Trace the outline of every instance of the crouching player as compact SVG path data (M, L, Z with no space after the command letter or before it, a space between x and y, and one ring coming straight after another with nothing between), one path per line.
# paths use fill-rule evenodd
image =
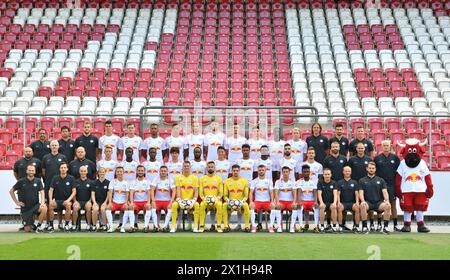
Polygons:
M236 164L232 166L232 177L225 180L224 185L224 200L225 202L222 207L223 220L224 224L224 231L229 233L230 229L228 222L228 215L232 213L233 211L244 212L244 229L246 232L250 232L249 224L250 220L250 213L249 206L247 202L248 196L248 181L240 176L240 166Z
M351 211L353 215L353 220L354 222L352 231L355 233L359 232L360 213L359 198L359 191L358 182L350 178L352 171L350 166L345 166L343 169L344 178L337 182L339 202L343 211L341 214L338 211L338 219L341 226L345 231L348 231L345 226L343 220L347 211Z
M172 233L176 232L177 226L178 210L188 210L189 214L193 212L194 217L193 228L193 232L198 232L199 212L199 203L197 202L198 194L198 180L196 176L191 173L191 164L188 160L183 163L183 172L176 177L175 183L177 195L177 201L172 202L172 223L170 232Z
M172 212L171 206L175 199L176 195L176 191L174 183L168 176L168 167L164 165L160 167L159 173L159 177L154 180L151 184L152 218L154 227L153 230L154 232L159 231L169 232L169 223L171 218ZM161 210L164 210L165 216L165 223L161 231L157 215L161 213Z
M113 215L116 211L120 211L123 215L123 222L121 227L120 232L125 233L125 225L128 218L128 214L129 206L128 208L129 191L129 187L128 183L124 179L124 171L123 167L118 166L115 171L115 176L116 178L111 181L108 188L108 203L106 213L107 220L108 224L108 228L107 232L111 233L114 232L113 223Z
M275 205L273 202L273 185L272 180L266 178L266 166L262 164L258 166L258 178L252 180L250 187L249 202L250 200L250 213L252 226L251 231L253 233L257 231L257 227L255 219L258 212L260 220L258 226L258 230L262 229L261 220L263 211L270 213L270 221L268 227L268 232L274 232L273 226L275 218L275 213L273 210L275 209Z
M317 185L315 181L310 178L310 166L306 164L302 166L302 178L296 182L296 186L301 207L298 211L298 216L300 220L301 226L301 231L308 231L309 227L309 213L313 211L314 217L314 221L315 225L314 232L320 232L319 225L319 206L317 202ZM303 219L303 214L305 215L305 219Z
M131 232L137 230L138 228L136 223L134 223L140 211L144 211L144 232L149 232L149 224L151 216L150 191L150 183L145 177L145 168L142 164L137 167L137 178L131 183L130 188L130 209L129 213L130 223L132 227L130 229Z
M276 181L274 189L275 191L275 197L277 208L278 209L276 215L278 221L278 225L277 232L281 233L283 225L282 224L282 211L292 211L291 220L290 231L291 233L295 232L295 225L297 218L297 201L296 188L295 181L290 180L290 175L291 169L287 166L282 167L282 178Z
M106 213L107 201L108 189L110 182L106 177L106 170L103 166L98 169L98 180L94 181L91 193L92 209L93 209L92 214L93 227L92 230L95 231L96 229L97 222L99 219L99 213L101 217L100 224L100 230L104 231L108 230L106 224L107 224Z
M208 211L216 211L216 215L217 221L216 229L219 233L223 232L221 227L222 223L222 203L223 187L222 178L215 174L215 165L214 161L209 161L207 164L207 175L204 175L200 178L199 195L201 199L199 217L200 215L200 227L199 232L204 232L205 226L206 215ZM210 221L213 223L215 221Z
M323 172L323 181L318 182L318 195L320 214L320 220L321 226L320 230L327 232L341 232L343 228L337 228L337 213L338 211L342 213L343 207L338 205L338 190L336 182L331 179L332 174L330 169L326 168ZM324 224L325 214L329 214L330 212L333 226L329 225L325 229Z

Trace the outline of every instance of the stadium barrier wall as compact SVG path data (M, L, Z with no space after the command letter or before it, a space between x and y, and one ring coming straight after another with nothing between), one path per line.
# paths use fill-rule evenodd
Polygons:
M430 203L429 209L426 213L427 216L450 216L450 205L449 201L450 195L450 188L448 184L448 180L450 172L443 172L433 171L431 173L435 191L432 199ZM9 170L0 171L0 182L2 182L0 189L0 215L4 215L19 214L17 207L13 202L9 195L9 191L16 181L13 174L13 171ZM398 206L399 214L403 214L402 213Z

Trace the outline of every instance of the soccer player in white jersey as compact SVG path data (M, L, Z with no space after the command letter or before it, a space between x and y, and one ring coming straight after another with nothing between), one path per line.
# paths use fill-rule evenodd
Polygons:
M151 216L151 207L150 200L151 202L150 187L150 181L145 178L145 168L142 164L137 167L137 177L130 185L130 209L129 213L130 223L132 226L130 229L130 233L138 229L137 224L134 223L135 219L141 210L144 212L144 232L148 232L149 228L149 223Z
M292 157L291 149L291 145L287 142L284 146L284 156L280 161L279 166L276 167L280 168L276 171L280 172L281 171L283 167L289 167L290 172L289 179L292 181L296 181L299 177L299 170L300 166L298 162ZM281 178L281 174L277 174L277 178Z
M104 154L105 156L103 160L97 161L97 170L101 169L99 168L104 168L105 172L105 178L110 181L114 178L115 170L118 165L118 162L112 158L113 149L111 146L107 145L104 149Z
M127 135L122 137L120 143L119 141L118 149L119 159L123 159L124 157L123 153L126 149L127 148L131 148L133 151L133 160L137 162L140 162L140 151L145 148L145 147L142 140L140 136L135 135L135 125L131 123L127 125Z
M231 165L236 164L241 158L242 160L242 145L247 144L247 140L239 134L239 125L235 124L234 126L233 124L233 134L232 136L227 138L226 140L225 147L228 151L228 160L230 161Z
M291 169L287 166L283 166L281 173L281 178L276 181L274 189L274 194L276 206L276 218L278 225L277 232L282 232L282 226L283 228L282 219L282 211L291 211L291 224L290 233L295 232L294 227L295 223L297 219L297 196L295 186L295 181L290 179L290 175Z
M137 166L138 168L139 163L133 160L133 150L130 146L128 149L127 147L125 151L126 157L126 159L118 164L118 166L121 166L124 170L124 178L127 182L131 182L135 180L136 178Z
M173 124L172 129L171 136L167 137L165 140L165 146L168 150L169 152L174 148L178 148L179 151L183 151L185 146L185 141L186 139L182 136L180 134L181 127L177 124ZM170 156L169 161L173 159L170 157L172 156L170 152Z
M270 153L270 159L271 159L274 166L273 170L279 170L279 163L282 158L283 158L284 152L284 146L286 142L284 140L280 140L279 138L279 134L278 133L274 133L274 139L270 141L269 141L268 145Z
M298 211L298 216L300 220L301 228L302 232L308 231L309 227L309 213L312 211L314 214L314 222L316 226L314 229L314 232L318 233L320 232L319 223L319 207L317 197L317 184L310 177L310 166L306 164L301 167L302 173L302 178L297 181L296 184L299 200L300 209ZM302 219L304 214L306 219Z
M262 147L261 145L261 158L257 159L255 162L254 171L255 169L253 178L259 176L256 174L258 171L258 166L263 165L266 167L265 174L265 178L270 180L273 184L273 169L274 165L272 160L269 157L269 149L267 145L263 145Z
M307 151L307 143L300 138L300 132L299 128L293 128L292 133L293 139L287 142L291 145L292 158L293 157L298 162L302 162L305 160L305 156Z
M228 178L231 173L231 165L230 161L226 159L226 152L224 147L220 146L217 150L218 154L218 158L215 162L216 172L216 174L222 178L222 181L224 181Z
M173 181L174 182L176 177L180 174L181 174L182 170L183 162L179 160L180 150L178 147L174 147L170 148L170 159L166 166L167 166L169 179Z
M124 170L121 166L117 167L115 172L116 178L111 181L108 188L108 194L107 201L108 201L106 213L107 220L108 224L108 228L107 232L111 233L114 232L113 223L113 215L116 211L120 211L123 215L123 221L127 222L126 221L128 218L129 204L128 206L129 194L129 186L127 181L123 179L124 174ZM120 231L125 233L125 222L123 223Z
M113 129L112 122L108 119L105 123L105 135L104 135L100 137L98 147L102 155L102 159L105 159L106 155L105 154L105 150L106 146L108 146L112 148L112 159L116 161L117 161L117 151L119 144L121 140L119 136L113 134Z
M143 148L142 153L143 151L143 157L147 159L147 151L151 148L155 148L156 150L156 160L162 163L163 159L166 155L167 151L166 142L163 138L158 135L159 131L159 129L158 124L154 123L150 124L150 128L151 136L144 140Z
M239 160L237 164L240 166L240 173L241 177L245 179L250 183L253 179L253 174L255 165L255 161L254 160L250 158L250 146L249 144L245 144L243 145L242 146L242 152L243 158Z
M193 151L194 155L194 159L189 161L191 162L191 173L195 176L200 180L201 177L206 174L206 169L207 165L205 161L202 160L202 152L200 148L199 147L195 147Z
M206 154L207 154L206 161L212 161L217 160L218 156L218 152L217 151L218 147L223 146L225 143L225 136L219 129L219 124L215 121L214 121L210 124L211 132L207 134L206 134L204 143L205 145L204 149Z
M192 124L192 134L188 135L186 139L184 150L184 159L188 158L189 161L192 161L194 158L194 148L200 148L200 149L203 154L204 150L205 141L205 137L201 132L201 128L199 123L196 122Z
M171 212L172 214L171 205L175 199L176 195L176 188L173 180L168 177L168 170L167 166L160 166L159 176L151 182L152 219L154 227L153 232L160 231L169 232L169 224L171 220ZM161 230L158 220L158 215L162 209L165 213L165 219L164 224Z
M263 139L261 139L260 131L258 127L254 127L252 132L252 136L248 141L249 146L250 144L250 158L254 160L260 159L261 155L260 150L261 146L266 145L267 145L267 141Z
M149 149L149 160L146 161L141 164L145 167L146 175L146 177L150 182L159 177L159 172L160 168L162 165L162 161L158 161L156 157L157 157L157 150L153 147Z
M263 211L270 212L270 221L268 227L269 232L274 232L273 227L276 212L272 211L275 209L275 205L273 202L273 182L266 177L266 166L262 164L257 167L258 169L258 177L250 182L250 188L249 198L250 204L251 226L251 232L255 232L262 229L262 215ZM259 219L258 226L256 223L255 218L258 212Z
M308 164L310 168L310 177L316 184L319 182L319 178L323 173L323 166L315 160L315 152L314 147L309 147L307 151L307 160L300 165Z

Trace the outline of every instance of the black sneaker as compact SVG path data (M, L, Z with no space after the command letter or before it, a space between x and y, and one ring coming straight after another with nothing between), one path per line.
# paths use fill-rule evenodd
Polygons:
M401 229L396 226L394 226L393 229L395 232L401 232Z
M349 227L348 228L345 224L342 228L344 232L351 232L352 231Z
M381 233L385 234L389 234L390 232L388 228L387 227L383 227L383 230L382 228Z
M303 228L304 231L308 231L309 229L309 224L305 224L305 226Z
M155 233L159 231L160 231L157 227L153 227L152 232ZM147 230L148 233L147 227L146 229L143 230Z
M234 231L241 231L242 229L241 225L239 224L238 224Z
M225 233L227 233L231 231L230 227L228 226L229 227L225 227L223 231Z
M382 224L378 224L376 231L378 232L382 232L383 228L381 225Z
M374 224L371 224L370 226L370 230L371 232L375 231L375 227Z
M63 231L64 231L64 227L62 223L60 224L58 224L58 230Z
M404 225L402 229L401 228L401 232L411 232L411 229L410 225Z
M262 224L260 223L258 223L257 227L257 231L261 231L262 229Z
M331 225L327 225L325 229L324 230L325 233L333 233L334 231Z
M44 231L42 227L36 227L35 232L38 233L43 233Z
M250 233L250 229L251 228L248 227L244 228L244 232Z
M417 227L417 231L420 233L429 233L430 231L431 230L424 225L419 226Z
M363 227L362 231L360 232L363 234L369 234L369 229L367 227Z
M54 227L52 226L48 226L47 229L48 234L49 233L53 233L54 231Z
M355 224L352 229L352 232L354 233L358 233L361 231L359 229Z
M38 227L34 224L32 226L32 230L35 231L36 231Z
M212 224L209 230L211 232L215 232L216 230L216 226L213 224Z

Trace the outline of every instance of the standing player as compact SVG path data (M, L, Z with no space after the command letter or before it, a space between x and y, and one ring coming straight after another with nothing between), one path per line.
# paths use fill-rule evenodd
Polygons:
M120 232L125 233L125 225L128 218L128 214L129 207L128 203L129 197L129 186L128 182L124 178L124 168L120 166L116 168L115 180L114 178L110 183L108 189L107 206L106 215L108 224L108 228L107 232L110 233L114 232L113 215L116 211L120 211L123 215L123 220ZM135 225L133 220L131 226Z
M126 157L125 161L121 162L117 165L123 168L124 175L123 175L125 180L129 183L130 183L136 179L137 167L139 163L133 160L133 149L129 146L125 151Z
M307 151L307 160L300 165L308 164L310 167L310 179L317 183L319 182L319 178L323 173L323 168L322 164L321 164L315 160L315 155L316 155L315 151L313 147L309 147Z
M179 160L180 150L178 147L173 147L171 148L170 149L170 159L166 166L168 170L169 178L172 182L174 182L176 177L183 172L182 171L183 162Z
M343 177L343 167L347 165L347 160L346 156L341 155L339 152L340 151L339 142L336 141L331 143L330 155L326 156L324 160L323 167L325 168L329 168L332 172L332 179L335 181L341 180Z
M151 204L150 183L145 176L145 170L144 166L140 165L137 168L137 177L130 185L130 209L129 213L130 223L132 226L130 231L134 231L138 229L137 224L134 224L135 219L141 210L144 212L144 232L148 232L149 228L149 224L151 216Z
M287 142L291 145L291 147L292 157L298 162L302 162L305 160L305 156L307 151L307 143L300 138L300 132L299 128L293 128L292 133L293 139Z
M202 160L202 151L199 147L195 147L193 151L194 155L194 159L189 161L191 162L191 171L193 175L197 177L197 179L200 179L204 174L205 176L206 168L206 162Z
M175 201L176 193L176 188L172 179L167 176L168 172L168 169L165 165L160 167L159 177L154 180L151 184L152 217L154 228L153 232L160 231L160 226L158 222L158 215L163 209L165 213L165 220L164 225L162 231L167 232L169 231L169 223L171 219L172 212L171 205ZM175 147L170 149L176 149Z
M156 152L156 159L157 161L162 163L163 159L166 155L167 151L167 146L166 148L167 143L163 138L158 135L159 131L158 124L154 123L153 122L150 126L151 136L144 140L144 142L142 151L143 153L143 158L147 159L147 149L150 153L150 148L154 148Z
M201 155L204 152L205 138L203 134L201 134L201 128L199 123L195 122L192 125L192 134L188 135L186 139L184 150L184 158L190 160L188 161L192 161L194 158L194 149L198 147L201 151Z
M120 140L121 140L119 136L113 134L113 129L112 122L108 119L105 123L105 135L101 136L98 143L99 152L102 156L101 157L103 161L106 157L105 152L105 148L107 147L111 147L112 149L112 159L117 162L117 151L119 144Z
M359 232L360 211L359 198L359 189L358 182L350 178L352 170L349 166L345 166L343 170L343 178L337 182L338 193L339 197L339 202L342 206L343 211L342 216L344 218L347 211L351 211L353 215L354 223L352 231L356 233ZM349 231L349 229L345 227L345 220L340 221L341 226L344 230Z
M278 221L278 225L277 232L281 233L283 225L282 222L282 211L291 211L291 222L290 231L291 233L295 232L295 225L297 218L297 199L295 181L290 179L290 175L291 171L288 166L284 166L281 171L282 175L280 179L276 181L274 189L275 197L275 201L277 209L276 216Z
M201 177L199 183L199 195L201 199L199 217L200 215L200 227L199 231L200 233L204 232L205 226L205 221L207 212L215 210L217 219L216 224L217 232L222 233L221 223L222 225L222 205L223 187L222 178L214 173L216 168L214 161L209 161L207 165L207 174ZM214 201L212 205L208 204L208 197L213 197ZM212 225L214 222L212 219Z
M238 161L237 165L241 166L240 167L240 176L250 182L253 180L253 173L255 164L254 160L250 158L250 146L249 144L245 144L243 145L242 146L242 152L243 158Z
M301 226L301 231L308 231L309 227L309 212L313 211L314 217L314 221L315 225L314 232L320 232L319 223L319 207L317 197L317 183L310 178L310 166L306 164L301 167L302 173L302 178L296 182L296 186L298 194L300 207L297 214L300 220ZM305 219L303 219L303 214L305 215Z
M250 220L250 214L249 207L247 203L248 195L248 180L240 176L240 172L241 168L237 165L232 165L232 177L225 180L224 185L224 202L222 208L223 219L224 225L224 231L229 233L230 229L228 222L228 217L233 211L244 212L244 231L250 232L249 224ZM237 208L237 210L233 210L230 206L232 201L240 201L240 207Z
M204 149L207 156L206 159L208 161L212 161L217 160L218 156L218 150L217 152L218 147L225 145L225 135L221 132L219 130L219 124L215 121L214 121L210 124L211 130L211 132L207 134L206 135L204 142L205 146Z
M105 168L101 167L98 170L98 180L94 181L92 187L91 192L92 210L93 208L92 217L93 225L92 232L97 230L96 226L99 219L99 214L101 215L100 224L100 228L103 232L107 230L106 226L107 224L106 214L107 202L108 189L110 182L106 177L106 172Z
M265 178L270 180L273 184L274 173L273 171L274 169L274 165L273 161L269 158L269 149L267 145L263 145L260 150L261 156L261 158L260 158L255 161L254 171L255 169L253 176L254 178L258 177L258 166L263 165L266 167L265 174Z
M44 223L47 213L47 208L45 201L44 188L40 179L35 177L36 167L33 165L27 165L26 170L27 176L17 181L15 185L11 188L9 192L12 199L17 206L20 207L21 212L21 216L23 220L25 232L31 232L34 225L34 215L39 215L39 223L36 229L36 232L43 232L46 226ZM15 193L15 192L17 192L17 199Z
M127 135L123 136L119 142L118 147L118 154L119 160L123 160L123 159L126 155L124 156L123 154L124 150L126 154L126 148L131 148L133 151L133 161L138 162L140 162L140 151L145 148L144 144L140 136L135 135L135 126L132 122L127 125Z
M184 137L180 135L180 126L177 124L173 124L172 129L171 136L165 139L166 144L165 145L166 148L170 151L172 151L172 148L177 148L178 150L178 154L180 154L180 151L183 151L185 144L185 139ZM169 161L173 159L171 152Z
M318 192L318 196L320 213L319 215L321 227L320 230L327 232L341 232L343 228L337 227L338 217L337 218L338 212L342 214L342 207L338 205L338 189L335 181L332 180L332 174L330 169L325 169L323 172L323 181L320 181L317 186ZM324 221L326 212L331 212L331 219L334 226L328 225L326 229L324 226Z
M92 213L91 194L93 182L87 178L88 171L86 166L81 166L79 171L80 175L80 178L75 180L76 195L74 199L73 207L72 220L73 224L72 225L72 231L79 231L82 229L78 223L79 211L81 210L85 210L85 214L87 223L87 230L92 232L93 227L91 223L92 219Z
M216 170L216 174L221 177L223 182L229 177L230 173L231 165L230 161L226 159L226 152L224 147L222 146L221 146L217 148L218 156L218 158L215 162Z
M183 173L177 176L175 182L177 197L176 195L177 201L172 202L172 224L170 232L172 233L176 232L178 213L179 209L183 210L187 210L192 213L193 212L194 217L193 228L193 232L198 232L199 210L199 203L197 202L198 194L198 178L191 173L191 164L188 160L183 163ZM186 201L188 204L184 205Z
M151 182L158 177L159 177L159 172L160 168L162 165L162 160L157 160L157 152L156 148L152 147L150 148L149 149L149 159L142 163L144 167L146 172L146 176L145 177Z
M258 160L261 156L260 150L261 146L266 145L267 145L267 141L263 139L261 139L260 129L258 127L254 127L252 132L252 136L248 141L249 146L250 144L250 158L254 160Z
M232 165L238 163L238 161L242 159L242 145L247 144L247 140L239 134L239 125L235 124L233 126L233 134L232 136L227 138L226 141L225 147L228 151L228 159Z
M274 222L275 218L275 212L273 211L275 208L273 193L273 184L272 180L267 178L266 173L266 166L262 164L257 167L258 169L258 177L251 181L249 194L251 222L252 226L251 231L253 233L257 231L262 229L262 215L263 211L270 213L270 221L268 227L268 232L274 232L273 227ZM258 226L255 220L256 216L256 213L258 213L259 219Z
M105 178L110 181L114 179L115 171L116 167L118 166L118 162L112 158L113 150L112 146L106 145L103 150L104 152L104 159L101 160L97 162L97 171L98 169L103 168L105 172Z
M269 141L268 145L270 153L270 159L272 160L273 164L273 170L279 170L279 165L282 158L284 154L284 146L286 142L280 139L279 138L278 129L277 132L272 135L274 135L274 139L270 141Z

